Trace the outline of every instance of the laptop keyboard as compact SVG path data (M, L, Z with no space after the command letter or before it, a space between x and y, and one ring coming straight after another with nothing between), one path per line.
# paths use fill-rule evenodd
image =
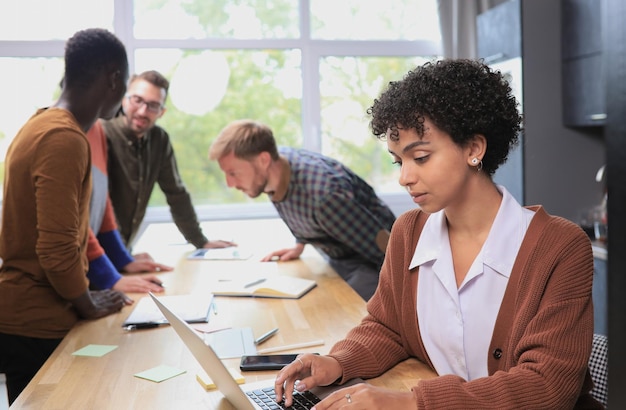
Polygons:
M301 392L294 391L293 398L293 404L289 407L284 406L284 403L276 403L276 397L273 386L262 389L249 391L245 393L262 409L267 410L285 409L296 410L308 410L321 401L317 396L309 391Z

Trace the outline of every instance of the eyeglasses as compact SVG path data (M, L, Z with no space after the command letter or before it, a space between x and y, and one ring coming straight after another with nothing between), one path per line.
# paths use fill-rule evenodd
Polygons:
M136 107L140 107L145 104L148 111L156 114L160 113L163 109L162 103L155 101L146 101L141 97L137 95L127 95L126 97L132 105Z

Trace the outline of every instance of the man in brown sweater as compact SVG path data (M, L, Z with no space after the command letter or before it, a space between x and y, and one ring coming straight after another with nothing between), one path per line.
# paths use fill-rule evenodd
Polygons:
M13 402L78 319L95 319L118 311L123 307L125 298L120 292L109 290L95 292L88 289L86 248L89 226L89 204L91 193L91 166L89 146L85 133L98 118L111 118L118 112L128 76L127 54L123 45L111 32L100 29L88 29L77 33L66 43L64 84L60 98L53 106L38 110L20 130L8 150L5 166L4 197L2 207L2 231L0 235L0 258L4 259L0 273L0 373L6 373L9 402Z

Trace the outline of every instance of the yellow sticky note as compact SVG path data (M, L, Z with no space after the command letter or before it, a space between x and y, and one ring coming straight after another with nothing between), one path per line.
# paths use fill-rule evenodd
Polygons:
M216 388L216 386L212 379L203 371L201 371L196 375L196 379L204 389L208 391ZM245 383L245 379L239 372L232 368L228 368L228 370L237 383L241 384Z
M110 352L119 346L113 345L100 345L90 344L72 353L72 355L79 356L101 357Z
M155 367L133 375L139 378L149 380L155 382L161 382L168 379L182 374L187 371L164 365L159 366Z

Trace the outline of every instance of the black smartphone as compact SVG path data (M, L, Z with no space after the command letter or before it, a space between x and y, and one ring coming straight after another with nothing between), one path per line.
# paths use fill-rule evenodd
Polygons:
M299 354L271 354L269 355L246 355L242 356L240 364L240 370L245 371L276 370L279 370L294 361Z

